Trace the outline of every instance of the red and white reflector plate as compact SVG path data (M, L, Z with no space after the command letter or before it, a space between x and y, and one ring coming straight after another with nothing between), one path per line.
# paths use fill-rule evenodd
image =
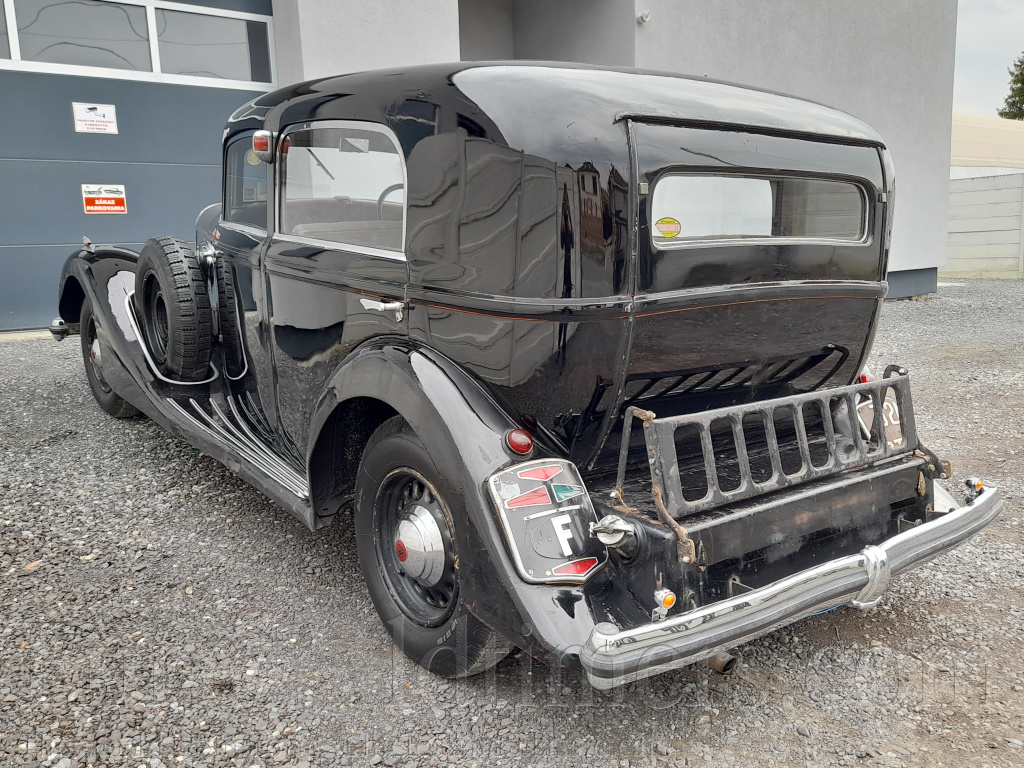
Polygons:
M590 535L590 524L597 522L597 515L577 469L570 461L553 459L540 459L515 465L491 477L488 482L488 489L501 522L508 546L520 576L529 583L582 584L608 561L607 551L597 538Z

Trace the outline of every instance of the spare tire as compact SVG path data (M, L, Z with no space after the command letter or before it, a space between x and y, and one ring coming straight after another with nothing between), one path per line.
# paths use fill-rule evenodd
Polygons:
M244 340L239 322L240 313L235 285L233 267L221 256L216 262L219 308L219 319L226 374L234 378L240 377L245 368Z
M208 377L212 342L212 315L209 297L199 261L185 242L172 236L149 239L143 247L136 268L134 303L142 328L145 343L156 366L163 375L181 381L198 381Z

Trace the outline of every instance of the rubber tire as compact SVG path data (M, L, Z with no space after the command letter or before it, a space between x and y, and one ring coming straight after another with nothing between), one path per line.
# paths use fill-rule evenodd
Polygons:
M243 347L244 341L239 323L239 307L234 285L234 271L222 256L217 259L216 266L221 341L227 376L238 378L245 369L245 360Z
M205 280L198 260L184 241L173 237L161 237L148 240L143 247L137 264L134 302L149 352L160 372L169 378L187 382L204 380L209 374L212 343L212 313ZM147 306L147 291L158 290L164 310L166 339L162 331L162 322L151 314Z
M81 348L86 375L92 393L99 406L108 414L119 419L131 418L140 414L139 410L122 398L100 379L95 368L91 353L92 342L96 335L96 326L92 304L89 297L85 297L80 310L80 334Z
M515 648L498 633L485 625L467 611L460 589L452 614L438 627L426 627L409 619L401 608L382 574L375 544L375 526L377 494L383 479L392 470L405 467L417 470L435 489L439 487L440 476L421 441L401 417L393 417L374 432L364 450L355 488L355 528L359 560L370 597L383 624L395 643L410 659L426 669L445 678L460 678L478 674L494 666Z

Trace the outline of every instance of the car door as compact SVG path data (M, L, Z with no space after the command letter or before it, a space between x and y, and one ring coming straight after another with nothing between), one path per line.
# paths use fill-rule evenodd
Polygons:
M269 242L263 266L273 354L279 429L302 457L307 453L309 419L331 376L348 355L373 337L406 336L405 292L409 274L404 250L406 175L404 157L394 133L384 125L353 121L315 121L287 127L279 138L276 168L275 230Z
M261 265L268 237L268 192L270 181L270 166L259 159L252 149L253 131L238 134L225 148L223 201L217 221L208 221L206 212L200 216L197 228L197 247L209 243L214 247L221 265L220 277L230 285L219 285L219 291L227 300L232 293L234 301L219 301L219 313L234 312L234 324L226 317L219 318L224 358L217 365L223 369L224 383L231 407L246 414L246 422L258 430L265 442L274 443L274 391L269 343L268 316Z

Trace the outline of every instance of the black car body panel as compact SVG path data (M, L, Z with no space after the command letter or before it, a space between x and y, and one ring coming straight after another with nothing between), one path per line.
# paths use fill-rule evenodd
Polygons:
M497 63L431 66L347 75L304 83L261 96L238 110L225 128L225 197L197 219L197 250L222 261L235 287L238 330L237 350L220 336L209 380L185 384L158 375L142 345L129 295L137 255L121 247L88 245L68 259L61 281L61 317L74 324L84 297L93 303L107 379L117 393L161 425L222 462L316 529L332 521L353 498L362 449L377 426L398 414L424 442L441 477L441 495L462 500L456 528L463 599L473 616L534 655L567 664L581 654L595 684L614 684L650 673L640 660L619 674L613 653L621 634L734 596L735 584L757 591L813 566L842 559L940 518L934 455L920 452L880 461L802 486L729 505L698 521L670 521L650 504L631 510L613 483L628 406L641 407L663 419L851 385L865 366L885 294L894 182L891 162L878 134L849 115L810 102L700 78L570 65ZM674 179L753 180L772 187L773 219L781 218L785 185L844 184L860 205L855 231L839 236L773 232L754 237L668 238L655 214L654 192ZM536 528L502 529L502 516L513 493L554 494L547 479L519 489L508 471L527 459L575 463L582 474L597 518L624 520L632 529L630 547L596 545L578 521L563 529L566 557L594 556L593 574L563 583L531 583L517 550ZM315 191L337 182L317 147L357 154L392 148L401 159L401 182L365 199ZM323 219L297 223L281 167L310 156L304 215ZM633 487L650 486L643 435L635 433L625 459ZM667 666L723 644L701 641L661 655ZM250 150L255 132L269 132L275 163L256 162ZM536 443L526 458L510 450L507 433L527 429ZM536 539L530 562L557 551L557 541ZM315 143L333 129L354 137L329 146ZM679 607L659 608L662 589L679 596ZM684 541L704 558L697 563L682 556ZM404 188L404 204L388 201L392 187ZM996 514L997 497L986 496L986 514Z

